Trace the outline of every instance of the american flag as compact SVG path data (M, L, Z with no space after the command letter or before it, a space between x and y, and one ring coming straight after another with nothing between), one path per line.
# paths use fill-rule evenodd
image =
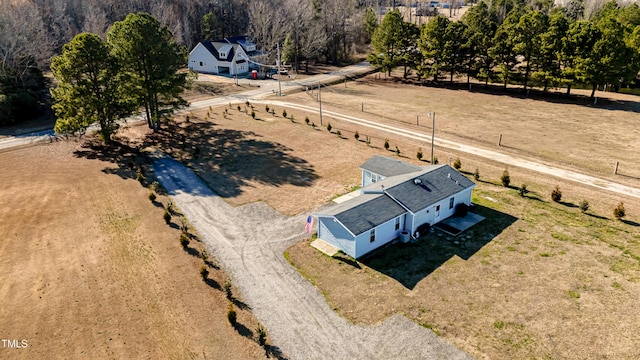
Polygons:
M305 224L305 229L307 233L311 234L314 223L314 219L313 216L309 215Z

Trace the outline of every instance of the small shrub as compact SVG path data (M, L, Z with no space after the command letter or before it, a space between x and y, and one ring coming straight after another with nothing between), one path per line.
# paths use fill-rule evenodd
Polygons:
M283 110L282 115L284 118L287 118L287 114L286 110L287 109Z
M176 209L175 204L170 200L167 205L167 209L170 214L178 214L177 210Z
M251 114L252 119L255 119L256 118L256 114L255 111L252 111Z
M311 124L312 128L314 128L315 130L316 125L313 121Z
M186 115L185 120L188 124L190 121L190 116L188 115Z
M397 156L400 156L401 151L400 150L396 144L395 148L395 152Z
M625 208L623 202L620 202L614 210L613 213L615 219L620 220L624 217L625 217L626 213Z
M251 105L249 101L247 100L245 103L246 106L251 107Z
M200 269L200 274L203 280L207 280L209 273L209 271L207 267L203 265Z
M186 249L188 246L190 242L189 236L184 232L181 232L180 239L180 243L182 247Z
M458 158L456 158L453 163L453 167L457 170L459 170L461 167L461 160Z
M160 193L161 191L161 187L158 181L153 181L149 186L149 188L151 191L152 192Z
M210 112L208 111L206 115L206 118L209 119L210 117Z
M338 131L337 129L336 134L340 139L342 136L341 131L339 130Z
M265 105L265 112L268 113L269 113L270 109L268 105Z
M163 216L163 218L166 224L169 224L171 221L172 216L168 210L169 209L165 209Z
M354 137L357 141L358 140L360 136L357 130L356 131L354 135Z
M232 326L236 326L237 318L237 314L234 308L233 303L229 303L228 307L227 316L229 322Z
M438 158L434 156L433 165L434 163L434 165L439 163L439 162Z
M326 129L327 127L327 129L330 133L332 129L332 125L329 123L328 123Z
M388 139L385 139L384 146L384 147L387 151L389 148L389 143Z
M562 193L558 185L556 185L554 189L553 189L551 193L551 197L554 202L558 202L560 201L562 197Z
M523 197L529 192L529 191L526 184L522 184L520 188L518 190L520 196Z
M308 125L310 124L310 120L308 116L305 116L305 124Z
M233 299L233 295L231 285L231 283L227 281L223 286L224 291L227 298L227 299L231 300Z
M258 325L255 331L256 333L256 339L257 343L261 346L265 346L266 345L266 341L267 335L266 329L260 325Z
M480 177L479 169L477 168L476 168L473 175L475 181L479 181Z
M589 204L587 200L582 200L579 205L579 210L580 208L581 212L585 213L587 212L589 208Z
M155 202L156 198L156 194L154 192L150 192L148 197L151 202Z
M136 180L142 183L146 180L145 179L142 169L142 168L139 167L136 172Z
M421 148L419 148L417 152L416 156L418 160L422 160L423 158L423 153Z
M241 111L241 106L239 105L237 105L237 111Z
M502 184L504 187L508 187L510 184L510 177L509 173L507 169L505 169L500 179Z
M295 122L294 116L295 115L291 114L290 119L291 122Z
M368 145L372 144L371 143L370 138L371 137L367 136L366 137L365 143Z

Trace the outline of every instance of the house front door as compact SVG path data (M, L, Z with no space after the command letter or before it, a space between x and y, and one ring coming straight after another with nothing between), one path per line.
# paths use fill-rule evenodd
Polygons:
M434 223L435 223L439 222L440 216L440 205L436 205L435 212L435 219Z

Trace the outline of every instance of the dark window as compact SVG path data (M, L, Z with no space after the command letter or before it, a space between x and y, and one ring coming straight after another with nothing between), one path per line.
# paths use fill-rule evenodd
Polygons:
M200 66L203 66L203 62L201 60L199 63Z
M440 211L440 205L437 205L436 207L436 211Z
M375 240L375 229L372 229L370 232L370 242L374 242Z
M450 198L449 207L449 209L453 209L454 205L454 198L452 198L454 197Z
M398 230L400 227L400 219L399 217L395 219L395 230Z

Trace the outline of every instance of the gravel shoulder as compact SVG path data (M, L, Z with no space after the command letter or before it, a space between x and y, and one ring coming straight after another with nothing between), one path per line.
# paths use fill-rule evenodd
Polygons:
M154 153L153 167L158 180L172 197L175 203L198 232L228 273L257 318L266 326L273 341L282 351L293 359L388 359L392 358L415 359L470 359L471 357L432 332L398 314L373 327L354 325L337 315L328 305L320 292L302 277L284 258L283 253L286 247L304 237L303 226L306 214L287 218L263 203L255 203L236 208L227 204L202 182L194 173L178 162L159 153Z

